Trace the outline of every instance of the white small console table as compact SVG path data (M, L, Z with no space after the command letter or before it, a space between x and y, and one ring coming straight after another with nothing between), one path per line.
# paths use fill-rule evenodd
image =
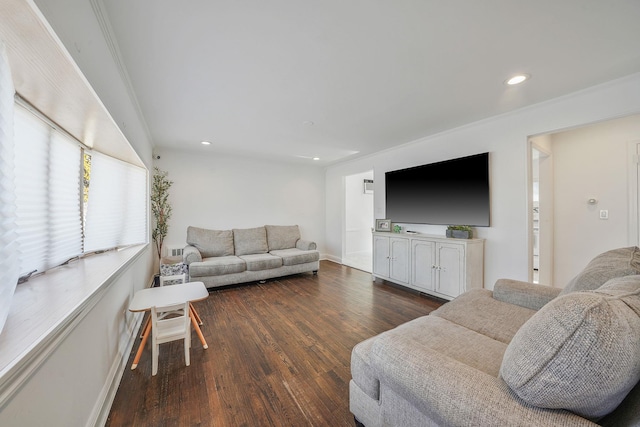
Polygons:
M445 299L452 299L469 289L483 287L483 265L484 239L459 239L423 234L380 232L373 232L373 279L380 278L426 293Z

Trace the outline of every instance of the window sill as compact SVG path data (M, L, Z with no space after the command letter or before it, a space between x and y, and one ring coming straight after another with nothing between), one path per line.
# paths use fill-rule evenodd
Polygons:
M87 257L50 271L19 285L16 289L5 326L0 336L0 408L32 373L82 319L98 301L114 280L133 262L144 253L148 245L143 244Z

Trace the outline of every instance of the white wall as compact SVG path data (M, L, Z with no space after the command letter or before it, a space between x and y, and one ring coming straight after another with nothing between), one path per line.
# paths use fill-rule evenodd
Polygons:
M629 205L627 188L629 159L628 152L628 143L633 140L640 141L640 116L631 116L552 135L552 152L554 168L555 212L554 222L555 226L554 251L556 255L554 266L554 283L561 287L578 273L586 263L596 255L611 248L630 246L628 224ZM600 210L608 210L609 220L598 219ZM587 200L594 197L599 202L595 205L588 205Z
M345 251L345 255L356 254L363 252L371 253L372 249L371 229L374 225L372 214L373 210L373 193L364 193L364 179L373 179L373 171L369 171L364 173L350 176L346 178L345 183L345 230L347 235Z
M250 228L267 224L278 225L299 225L302 239L315 241L322 255L324 251L324 205L324 172L322 168L284 163L266 162L261 159L164 149L155 151L161 158L154 160L155 166L168 172L168 178L174 183L169 191L173 212L165 245L185 245L187 226L215 229Z
M640 73L635 75L511 113L474 123L361 159L329 167L326 176L326 247L330 256L339 256L342 246L341 219L343 192L342 183L343 177L364 170L373 169L376 190L374 204L376 218L384 218L384 173L388 171L478 153L490 151L491 183L491 228L477 228L477 236L485 239L485 286L491 290L495 281L502 276L527 281L529 261L527 182L527 136L556 131L598 121L640 112ZM444 234L444 227L411 226L418 231Z
M364 271L372 272L372 245L371 230L374 225L373 212L373 192L364 193L364 179L373 180L373 170L367 172L346 176L344 180L345 196L344 204L345 209L343 213L344 219L344 232L345 238L341 257L333 260Z
M58 325L50 325L55 334L47 339L47 344L37 343L41 353L25 357L24 365L11 380L16 384L4 384L2 399L6 390L12 395L0 407L0 426L7 427L42 426L58 427L104 425L123 371L132 345L136 343L134 335L141 319L140 313L131 313L127 309L134 292L149 285L149 270L151 265L148 248L128 266L106 280L110 283L93 294L87 302L82 303L68 326L61 330L56 330ZM102 270L86 272L92 277L87 282L102 280L105 273L113 268L113 264L105 264ZM45 280L42 284L56 286L55 279L56 275L68 275L81 279L83 272L53 271L50 283ZM77 285L91 288L96 284L73 280ZM99 258L95 257L87 262L93 264L100 263Z

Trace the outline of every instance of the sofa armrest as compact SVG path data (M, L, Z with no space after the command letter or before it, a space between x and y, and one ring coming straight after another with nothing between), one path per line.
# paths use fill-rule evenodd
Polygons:
M494 299L504 302L517 305L535 310L538 310L555 298L560 294L561 289L543 285L508 279L498 279L494 285L493 294Z
M302 250L315 250L317 247L316 242L300 239L296 242L296 248Z
M475 425L534 426L597 426L590 421L566 410L540 408L528 404L514 394L503 380L457 361L433 349L421 346L417 347L414 341L387 335L382 339L378 338L374 344L372 362L379 375L381 386L390 388L400 396L438 425Z
M188 245L184 248L183 253L183 262L188 265L189 265L193 262L201 262L202 260L202 256L198 249L194 246L190 245Z

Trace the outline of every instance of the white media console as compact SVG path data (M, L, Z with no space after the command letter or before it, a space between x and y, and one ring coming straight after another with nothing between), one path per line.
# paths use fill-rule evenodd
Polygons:
M484 239L458 239L432 235L385 232L373 232L373 279L380 278L426 293L445 299L452 299L469 289L483 287L483 265Z

